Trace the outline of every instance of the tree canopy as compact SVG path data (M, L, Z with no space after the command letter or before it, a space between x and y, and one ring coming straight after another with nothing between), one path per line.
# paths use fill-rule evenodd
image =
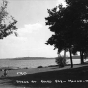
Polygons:
M57 48L59 53L63 50L71 51L70 52L71 64L72 62L72 60L71 53L75 53L74 54L78 51L80 51L82 61L81 59L82 63L83 61L83 53L87 52L88 50L88 1L86 0L66 0L67 6L68 7L64 7L61 5L57 6L54 8L50 10L49 8L48 10L49 16L44 19L47 20L46 25L50 25L49 26L50 31L54 32L54 36L53 34L48 40L46 44L54 45L55 48ZM58 9L59 7L59 11Z
M2 0L2 3L0 7L0 39L4 39L3 38L8 36L9 35L13 33L15 33L16 36L16 32L14 31L18 28L14 25L18 22L14 19L15 18L10 15L9 14L6 9L7 9L8 2L6 0Z

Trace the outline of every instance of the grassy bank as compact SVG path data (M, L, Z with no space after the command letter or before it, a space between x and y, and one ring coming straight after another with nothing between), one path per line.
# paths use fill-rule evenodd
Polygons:
M36 74L29 74L21 76L13 77L7 77L6 79L10 80L9 83L13 84L11 85L20 86L24 86L29 88L29 87L33 88L31 87L39 87L37 88L41 87L46 88L46 87L51 88L58 88L56 87L63 88L87 88L88 86L88 66L82 66L84 67L79 67L71 69L72 68L67 69L50 71L35 73ZM52 69L54 69L53 67Z

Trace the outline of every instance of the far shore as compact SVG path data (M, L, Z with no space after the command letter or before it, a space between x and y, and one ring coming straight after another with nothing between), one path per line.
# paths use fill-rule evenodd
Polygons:
M0 58L0 60L38 60L51 59L55 59L57 57L17 57L15 58ZM71 57L73 58L71 59L80 59L80 56L76 55ZM70 57L68 56L65 58L70 59Z
M55 59L57 57L50 57L52 58L48 57L19 57L15 58L1 58L0 60L39 60L42 59L40 60L44 59L42 60L47 59Z

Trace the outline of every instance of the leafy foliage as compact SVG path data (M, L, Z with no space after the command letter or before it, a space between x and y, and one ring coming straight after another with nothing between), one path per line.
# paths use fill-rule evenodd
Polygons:
M63 67L67 64L66 59L65 57L60 56L54 59L57 60L55 62L60 66L58 67Z
M14 18L15 17L10 16L8 12L6 10L8 2L5 0L3 0L1 5L0 8L0 39L4 39L3 38L8 36L9 35L13 33L15 33L16 36L16 31L15 30L17 29L15 25L17 22Z
M49 16L46 18L45 19L47 20L46 25L50 25L49 26L50 31L54 32L54 35L53 35L48 39L47 44L54 45L55 49L57 48L58 49L58 53L59 53L63 50L70 51L70 56L71 54L71 53L76 54L77 51L80 51L81 60L83 58L83 54L88 52L88 1L86 0L66 0L67 6L68 7L64 7L61 5L57 6L54 8L50 10L50 9L48 10Z

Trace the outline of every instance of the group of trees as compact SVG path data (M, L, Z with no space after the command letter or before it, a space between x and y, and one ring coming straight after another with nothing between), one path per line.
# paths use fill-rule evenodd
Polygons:
M62 50L64 50L67 52L68 50L70 54L71 65L71 69L73 67L72 58L72 54L74 54L74 55L78 52L80 52L81 64L83 64L84 63L83 58L84 54L86 57L88 54L88 0L65 0L67 6L65 7L64 8L62 4L61 4L50 10L49 8L48 10L49 16L45 18L46 22L46 25L50 25L49 26L50 31L54 32L54 33L48 40L46 44L54 45L55 49L58 49L58 53L59 55Z
M0 5L0 39L4 39L3 38L8 36L9 35L13 33L17 36L17 34L15 30L17 30L17 28L15 24L18 22L14 19L15 18L8 14L10 13L7 12L7 8L8 2L6 0L2 0L2 3Z

